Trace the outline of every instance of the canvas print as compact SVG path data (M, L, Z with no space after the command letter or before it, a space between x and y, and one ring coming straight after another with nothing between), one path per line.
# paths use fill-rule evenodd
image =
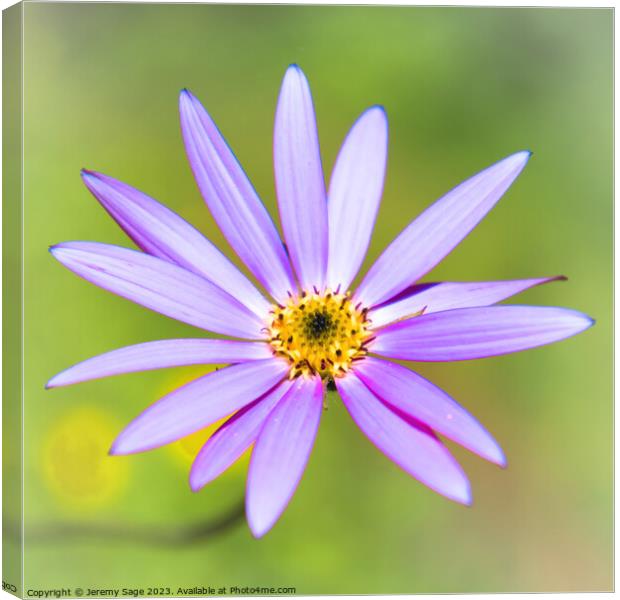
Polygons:
M83 3L23 2L3 14L5 112L22 120L5 130L4 259L4 440L3 589L24 598L610 591L612 585L612 10L601 9Z

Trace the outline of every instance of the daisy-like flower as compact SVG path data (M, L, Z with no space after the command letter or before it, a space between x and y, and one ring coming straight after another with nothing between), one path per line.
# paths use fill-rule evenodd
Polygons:
M229 417L200 450L190 471L190 486L195 492L217 477L253 445L247 483L246 514L253 535L260 538L273 526L289 502L304 472L319 426L327 387L335 387L354 421L375 446L409 474L443 496L465 505L471 502L470 486L464 473L437 435L445 436L500 467L506 462L498 443L468 412L440 389L410 369L391 361L456 361L500 355L554 342L586 330L594 322L582 313L563 308L495 304L526 289L561 277L484 282L417 283L477 225L525 167L531 153L520 151L492 165L450 191L409 224L383 252L354 291L349 290L367 251L382 192L387 153L387 119L382 107L371 107L359 117L344 141L332 172L329 189L325 189L314 110L308 82L295 64L285 73L275 115L274 163L279 215L286 245L237 160L207 112L187 89L180 96L181 126L188 158L200 191L227 241L266 293L262 292L202 235L179 216L140 191L107 176L86 170L81 174L87 187L141 251L96 242L65 242L50 248L54 257L71 271L96 285L173 319L234 339L178 339L147 342L115 350L79 363L49 380L51 388L124 373L185 365L226 363L230 366L203 376L166 395L133 420L115 440L110 452L119 455L145 451L173 442L223 418Z

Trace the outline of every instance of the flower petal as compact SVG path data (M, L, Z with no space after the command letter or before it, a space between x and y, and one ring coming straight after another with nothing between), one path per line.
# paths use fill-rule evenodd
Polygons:
M148 408L128 425L116 439L110 451L111 454L129 454L149 450L169 443L195 432L236 411L258 398L275 386L284 377L289 365L281 360L272 358L267 360L255 361L231 366L205 375L181 387L162 398Z
M174 319L214 332L244 338L256 339L264 337L260 330L265 326L256 314L251 312L237 300L206 279L176 265L138 251L95 242L65 242L52 247L50 251L56 259L69 269L93 284Z
M293 385L293 381L285 380L270 392L253 403L243 408L221 426L209 439L199 452L191 468L189 481L193 491L197 491L220 475L234 463L256 439L262 427L265 420L278 402L288 391Z
M171 367L204 364L226 364L268 359L272 356L269 345L263 342L249 342L214 339L171 339L143 343L120 348L85 360L63 371L55 376L47 383L46 388L53 388L111 376L135 372Z
M435 431L449 438L490 461L502 466L506 464L504 454L495 440L467 411L440 389L419 375L400 365L371 357L367 357L356 366L355 373L371 391L387 404L395 407L427 425Z
M416 317L390 325L376 332L376 337L371 346L371 352L384 356L405 360L426 361L451 361L475 359L515 352L551 343L574 335L588 328L593 324L593 320L585 314L569 309L553 307L519 306L506 305L489 307L458 309Z
M459 244L497 202L526 165L531 153L519 152L504 159L463 182L428 208L407 227L386 249L371 268L360 285L356 295L366 306L374 306L394 296L416 281L441 261L455 246Z
M83 170L82 177L85 184L94 196L134 242L140 248L150 254L177 264L193 272L206 278L239 300L259 316L264 316L268 312L270 305L251 282L208 240L197 230L174 212L135 188L100 173Z
M311 94L307 80L299 67L291 65L284 76L276 111L274 131L274 170L281 223L289 254L302 287L307 290L313 286L322 287L324 283L327 255L328 235L326 198L316 122Z
M386 406L352 373L336 380L336 385L346 407L356 424L376 447L401 468L428 487L452 500L465 504L471 504L471 495L469 483L465 474L446 448L433 434L401 418Z
M283 302L287 299L287 291L294 291L296 287L288 258L275 226L253 187L225 140L208 114L197 99L188 90L183 90L180 96L180 114L182 131L189 162L200 190L217 224L232 247L248 268L273 297Z
M285 509L301 479L311 451L318 428L322 409L323 386L319 377L308 380L300 377L269 415L258 437L252 455L248 475L246 499L246 514L251 531L256 538L261 537L270 530Z
M426 314L460 308L479 307L492 305L530 288L545 283L567 279L562 276L545 278L483 282L445 282L416 284L383 305L372 310L367 314L375 329L396 321L411 317L422 312Z
M382 107L376 106L364 112L355 123L345 139L336 161L331 177L328 196L329 244L329 254L326 284L332 289L336 289L340 284L342 290L347 290L358 271L367 251L380 202L383 189L387 157L388 127L386 114Z

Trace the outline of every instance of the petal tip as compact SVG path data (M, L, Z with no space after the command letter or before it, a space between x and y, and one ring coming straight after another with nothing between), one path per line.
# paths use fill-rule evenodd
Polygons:
M113 456L120 455L115 446L115 443L113 443L113 445L109 448L108 453L108 455Z
M147 441L135 427L132 421L126 427L117 437L114 441L109 451L109 455L129 455L141 453L156 449L169 442L154 442L150 440Z
M248 471L248 486L245 498L245 513L248 526L254 538L259 539L266 535L275 525L281 516L284 509L276 513L267 506L261 506L254 501L251 491L252 487L249 483L250 474ZM250 462L250 469L253 467Z
M596 321L595 319L584 313L581 313L576 311L575 315L576 329L577 333L584 331L590 328L595 325Z
M46 390L53 389L62 385L62 384L63 383L59 382L59 378L60 374L57 374L51 378L45 383L44 388Z
M247 521L252 535L255 539L259 539L265 536L270 530L274 525L263 522L259 522L257 523L255 519L251 518L248 513Z
M114 456L131 454L137 452L137 450L133 448L129 447L124 439L124 432L122 432L114 441L108 452L109 455Z
M195 459L190 470L188 480L192 492L196 493L203 489L208 484L215 478L209 475L205 476L205 470L199 468L198 458L202 455L200 452Z
M511 156L524 166L527 164L533 153L532 151L528 150L522 150Z
M62 259L66 258L67 252L71 251L71 247L69 242L60 242L62 243L55 244L48 247L48 250L53 257L57 260L62 263Z
M470 485L469 486L469 482L466 487L462 490L458 490L452 497L455 501L467 507L472 506L473 502L473 498Z
M363 112L360 118L363 117L374 119L376 126L383 126L387 129L388 123L388 119L387 112L386 108L382 105L377 104L370 107Z
M182 88L179 94L179 105L181 110L187 109L191 107L195 98L193 94L186 88Z
M508 465L506 457L502 449L498 446L492 460L494 464L498 466L503 469L506 469Z
M195 475L194 476L192 471L190 471L189 480L188 479L190 489L193 493L197 493L198 492L203 488L205 484L198 480L198 479Z
M527 164L533 153L529 150L522 150L512 154L501 160L498 162L508 166L512 169L516 169L518 175L521 171Z
M464 472L459 468L460 475L448 487L438 491L437 488L432 488L448 499L465 506L471 506L473 502L473 498L471 484Z
M487 438L488 442L483 452L478 453L485 459L501 468L505 468L507 465L507 460L503 450L494 438L487 433Z
M283 80L285 82L289 81L292 78L297 78L297 80L302 82L306 81L306 77L304 72L298 64L292 62L287 68Z
M253 508L249 492L250 491L249 482L249 472L248 475L248 486L245 497L245 507L246 521L253 537L257 539L261 538L267 532L269 528L265 526L264 520L255 514L255 510Z
M52 256L58 260L59 260L58 254L59 255L60 254L64 247L62 243L57 243L59 244L53 244L48 247L48 251Z
M100 177L99 173L86 169L82 169L80 174L82 181L89 191L98 199L99 197L97 194L98 184L106 184Z

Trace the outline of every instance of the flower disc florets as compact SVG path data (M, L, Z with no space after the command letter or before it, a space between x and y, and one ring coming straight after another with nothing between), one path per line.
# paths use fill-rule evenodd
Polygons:
M369 323L367 319L367 309L362 307L360 303L353 305L350 292L344 294L327 291L321 294L315 290L311 293L302 292L300 296L291 298L286 305L277 305L272 311L272 320L269 328L270 342L276 355L287 358L291 364L289 376L293 378L303 375L308 376L317 374L327 380L343 376L347 372L354 361L359 360L367 354L366 344L370 341Z

